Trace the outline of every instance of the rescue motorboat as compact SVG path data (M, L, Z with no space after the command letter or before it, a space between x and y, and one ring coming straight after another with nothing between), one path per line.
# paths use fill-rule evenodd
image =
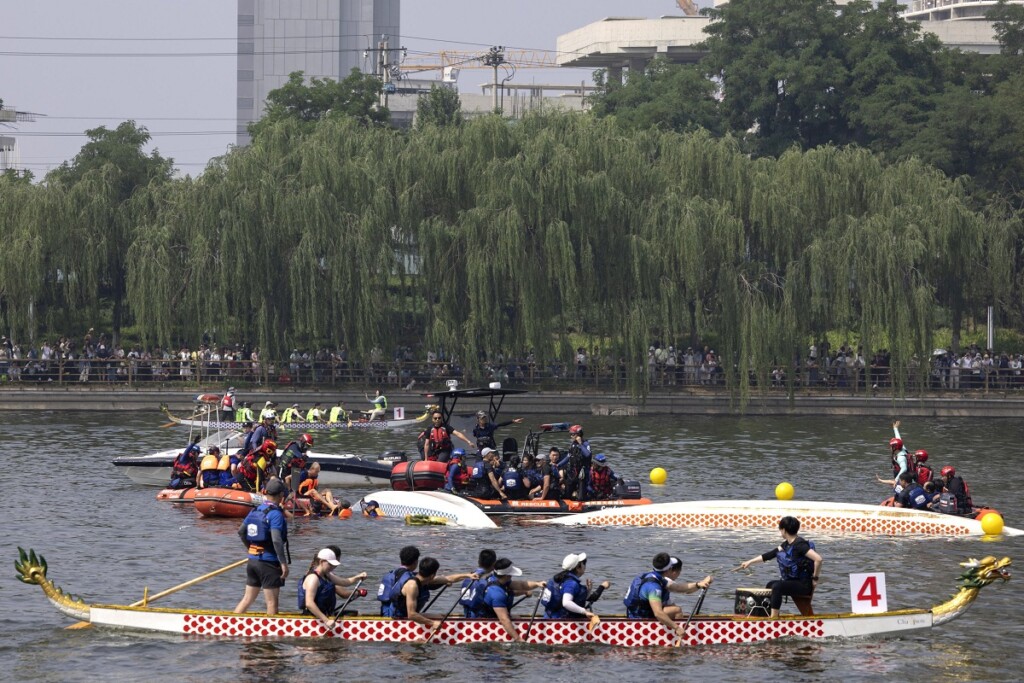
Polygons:
M904 609L872 614L839 613L784 616L774 619L736 614L694 616L681 639L657 621L604 616L595 621L518 618L514 623L519 636L531 644L555 645L594 644L627 647L757 643L781 638L832 639L908 633L942 625L962 615L976 599L982 588L998 580L1008 581L1011 559L990 557L964 562L957 591L950 599L929 609ZM15 563L19 581L40 586L48 600L65 616L100 627L216 638L314 638L332 637L361 642L413 642L427 640L450 645L486 642L506 642L511 640L498 621L448 617L432 637L427 628L412 621L371 616L343 616L328 626L315 617L289 613L272 616L180 608L149 607L146 597L134 606L88 604L56 587L47 576L48 567L43 556L19 548L19 558Z
M711 500L662 503L618 509L608 509L546 520L540 523L564 525L599 525L646 526L667 528L739 529L756 528L776 529L780 518L789 514L800 520L802 531L812 531L892 535L949 536L980 536L985 534L979 519L919 510L871 505L810 501L752 500ZM1009 536L1024 535L1024 530L1004 527L1002 534Z

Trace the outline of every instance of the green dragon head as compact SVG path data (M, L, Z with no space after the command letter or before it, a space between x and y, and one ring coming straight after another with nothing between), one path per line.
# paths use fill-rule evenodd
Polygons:
M1006 581L1010 579L1009 567L1013 564L1009 556L998 560L995 556L988 556L979 560L971 558L960 565L968 569L960 576L962 588L981 588L990 584L999 579Z

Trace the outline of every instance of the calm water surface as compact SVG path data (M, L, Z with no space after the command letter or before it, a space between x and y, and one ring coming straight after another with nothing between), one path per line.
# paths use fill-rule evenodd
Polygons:
M65 631L68 621L49 606L38 589L16 582L12 564L19 544L45 554L55 583L90 602L126 604L141 598L144 587L159 591L242 558L234 520L209 520L154 500L156 490L135 485L108 463L113 457L184 446L187 431L160 429L161 417L154 413L77 413L7 412L2 453L12 475L6 479L9 521L2 549L7 569L0 577L0 648L6 680L60 681L77 680L225 681L232 680L547 680L677 680L732 681L785 677L789 681L1022 680L1024 669L1024 579L989 587L964 618L926 633L901 638L638 650L586 646L562 648L500 644L459 647L352 643L338 641L240 642L119 633L95 629ZM620 418L552 415L586 424L594 449L608 454L617 473L645 481L644 492L656 502L693 499L770 498L778 481L792 481L800 499L875 502L886 495L874 474L887 474L889 424L880 418ZM342 574L367 570L373 579L396 564L399 547L412 543L441 560L442 572L471 570L482 546L512 557L531 580L552 576L566 552L587 551L589 577L614 583L596 609L608 613L622 612L621 595L634 575L646 569L655 553L665 550L685 558L684 579L696 580L715 567L735 564L773 546L775 533L671 530L640 528L540 528L507 523L495 532L403 526L398 520L295 520L290 529L294 571L302 572L318 547L332 542L344 548ZM849 572L886 571L890 609L931 606L951 594L962 559L990 554L1010 555L1024 567L1024 541L875 538L814 535L826 563L814 606L819 612L849 610ZM975 500L1002 509L1009 525L1024 527L1024 502L1018 488L1024 425L1016 421L906 419L903 431L909 446L928 449L933 465L955 464L969 482ZM163 604L231 609L243 591L240 569L167 598ZM412 449L412 432L342 434L317 442L325 452L379 453L393 448ZM719 572L703 611L730 612L735 586L758 586L774 577L774 566L757 565L748 575ZM657 465L669 470L669 482L660 488L646 484L646 473ZM294 607L296 576L282 589L282 603ZM433 611L445 612L456 596L442 595ZM518 615L528 617L534 603L526 601ZM685 595L679 601L688 610L694 599ZM501 433L522 439L526 430ZM345 491L351 500L367 491Z

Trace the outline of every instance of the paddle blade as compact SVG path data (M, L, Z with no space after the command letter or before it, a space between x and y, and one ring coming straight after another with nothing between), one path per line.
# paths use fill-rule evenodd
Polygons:
M595 614L591 617L586 629L591 632L594 631L600 622L600 619L598 615Z
M77 622L64 628L67 630L78 630L91 628L92 624L90 622L86 622Z
M177 423L172 421L161 425L161 428L169 428L174 427Z

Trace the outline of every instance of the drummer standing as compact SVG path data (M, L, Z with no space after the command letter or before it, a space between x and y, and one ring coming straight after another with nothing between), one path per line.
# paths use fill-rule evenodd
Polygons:
M795 599L805 598L808 610L810 601L819 580L823 559L814 549L814 544L797 535L800 527L800 522L795 517L785 516L780 520L778 525L783 541L778 547L741 563L740 568L745 569L752 564L777 559L780 570L781 579L769 582L766 587L771 589L770 605L771 609L770 618L778 618L783 596L789 596Z

